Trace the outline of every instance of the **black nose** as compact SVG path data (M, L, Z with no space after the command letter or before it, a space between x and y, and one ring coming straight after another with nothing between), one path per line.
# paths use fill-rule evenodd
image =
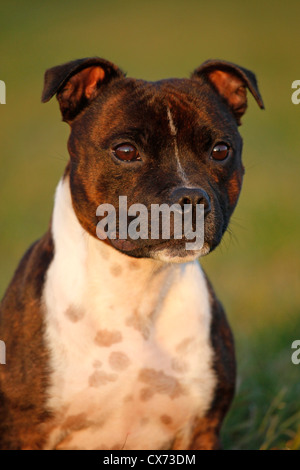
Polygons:
M189 188L181 187L183 188L178 188L174 190L171 194L171 204L178 204L184 209L184 204L191 204L193 209L195 208L197 204L204 204L204 215L206 216L211 210L210 199L207 193L203 189L199 188Z

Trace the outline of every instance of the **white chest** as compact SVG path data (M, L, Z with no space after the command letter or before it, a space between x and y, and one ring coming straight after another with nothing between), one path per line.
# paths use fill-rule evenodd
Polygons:
M154 260L134 260L119 253L83 232L73 212L64 183L59 186L53 221L55 256L47 275L44 293L46 320L46 336L51 358L51 373L48 405L56 417L46 448L81 449L145 449L184 448L188 443L194 418L204 415L211 403L216 382L212 367L212 351L210 343L210 309L205 279L197 263L193 262L182 265L164 265Z

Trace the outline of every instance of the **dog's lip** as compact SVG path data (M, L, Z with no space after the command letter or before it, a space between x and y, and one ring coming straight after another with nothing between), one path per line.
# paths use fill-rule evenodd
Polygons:
M136 250L136 249L141 247L141 244L137 242L139 241L133 240L133 241L126 239L120 239L116 238L118 239L111 239L110 241L113 247L114 247L119 250L126 252L130 252ZM146 244L142 244L143 248L148 248L149 251L154 250L158 250L162 248L164 248L168 245L169 245L170 240L168 240L160 241L156 239L154 243Z
M158 251L162 249L171 248L176 249L177 247L180 251L185 252L184 246L187 240L179 239L173 239L171 240L157 240L153 243L154 242L147 244L143 244L142 247L148 249L149 252ZM127 252L131 252L136 250L137 248L141 248L140 242L139 244L137 240L120 239L110 239L112 246L121 251Z

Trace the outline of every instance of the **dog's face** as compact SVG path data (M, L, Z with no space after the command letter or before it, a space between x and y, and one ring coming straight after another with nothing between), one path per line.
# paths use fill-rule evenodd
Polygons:
M218 245L227 227L239 195L244 171L241 159L242 140L238 131L239 120L247 108L246 87L248 87L261 107L263 106L254 75L249 71L225 62L211 61L205 63L195 71L190 79L174 79L151 82L126 78L121 70L109 62L97 58L75 61L46 71L43 101L48 101L56 92L64 120L70 123L71 131L68 147L71 158L69 169L71 191L74 209L81 224L92 236L96 237L96 229L99 219L96 214L99 204L110 204L119 212L119 196L127 196L127 207L136 204L143 204L149 212L149 235L145 238L120 240L117 222L116 239L105 240L117 249L135 257L149 257L171 261L184 261L206 254ZM194 212L197 204L203 204L205 217L204 228L204 243L202 248L187 251L185 238L175 239L171 223L170 239L163 239L160 231L158 239L151 239L151 208L153 204L177 204L183 208L185 203L191 205ZM133 219L129 215L128 224Z

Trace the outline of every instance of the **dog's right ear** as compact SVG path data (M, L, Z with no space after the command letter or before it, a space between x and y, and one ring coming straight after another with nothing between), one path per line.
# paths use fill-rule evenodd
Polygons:
M222 60L208 60L195 70L191 78L196 79L203 77L207 80L214 89L225 101L231 110L235 117L238 125L241 125L241 119L247 108L247 94L246 89L248 88L262 110L264 107L263 101L259 91L255 75L251 71L232 63Z
M58 99L63 119L63 121L70 123L93 99L97 97L102 86L114 79L125 77L123 71L110 62L100 58L95 57L76 60L49 69L45 72L44 83L44 87L42 95L42 102L47 102L56 94Z

